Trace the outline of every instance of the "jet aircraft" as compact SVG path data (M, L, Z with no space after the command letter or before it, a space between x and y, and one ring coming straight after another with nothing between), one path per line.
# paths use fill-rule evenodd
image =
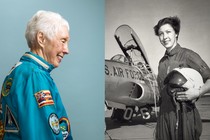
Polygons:
M105 60L105 103L108 109L112 109L113 110L111 118L121 121L127 120L131 120L133 116L142 116L143 119L150 119L152 111L155 111L157 116L157 106L156 106L159 95L156 77L150 66L146 53L142 44L139 38L132 28L128 25L123 24L116 29L114 36L117 42L123 53L124 54L117 54L109 60Z

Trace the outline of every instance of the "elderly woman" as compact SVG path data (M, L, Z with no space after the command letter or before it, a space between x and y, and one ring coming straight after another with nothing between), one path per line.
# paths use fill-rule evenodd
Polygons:
M157 121L156 136L156 140L183 140L181 139L188 140L198 140L202 132L202 124L199 113L193 101L197 99L201 96L210 91L210 70L206 63L204 62L198 54L191 50L186 48L181 47L178 43L178 40L180 28L180 18L176 17L167 17L162 19L154 26L154 30L155 34L159 37L160 43L164 46L166 50L164 55L159 62L158 71L158 78L157 76L161 99L160 100L160 111L159 116ZM177 92L176 99L177 102L187 102L187 111L182 113L185 113L186 120L185 121L186 126L184 126L187 130L186 134L182 135L182 131L180 122L177 127L177 109L174 103L174 101L168 90L166 85L164 85L164 81L167 75L175 68L180 68L178 67L191 68L199 72L202 77L205 84L199 89L195 89L191 88L185 91Z
M53 80L50 75L50 73L54 68L58 67L64 56L69 53L68 44L70 36L69 35L69 25L67 21L58 14L50 11L38 11L28 22L25 35L30 51L25 53L20 59L20 61L14 66L6 77L4 81L1 93L1 104L2 108L1 121L2 126L1 128L2 136L4 140L10 139L15 140L50 140L65 139L72 140L70 125L67 114L63 105L57 88Z

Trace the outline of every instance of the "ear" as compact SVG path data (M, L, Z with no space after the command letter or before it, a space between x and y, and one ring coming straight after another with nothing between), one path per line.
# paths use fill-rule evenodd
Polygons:
M40 45L38 46L44 47L45 45L45 38L43 32L38 32L37 35L37 43Z

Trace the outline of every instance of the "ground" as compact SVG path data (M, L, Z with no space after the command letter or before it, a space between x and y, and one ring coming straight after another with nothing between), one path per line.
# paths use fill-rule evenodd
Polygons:
M155 115L154 114L150 120L144 120L139 116L133 118L132 121L126 122L120 122L112 120L111 121L110 115L111 117L111 110L107 110L105 114L106 129L105 136L105 140L154 140L154 134L156 123ZM209 134L210 126L210 96L207 96L207 97L199 99L199 100L196 104L201 116L203 124L203 131L200 140L210 140L210 132Z

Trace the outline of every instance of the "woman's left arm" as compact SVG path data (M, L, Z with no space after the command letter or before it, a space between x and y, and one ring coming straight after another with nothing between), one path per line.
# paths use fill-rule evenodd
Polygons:
M199 99L199 98L207 93L210 93L210 68L208 66L198 54L192 51L189 51L187 55L187 63L189 66L190 67L196 70L200 73L203 78L204 84L201 88L197 89L193 88L186 90L188 91L182 92L178 92L177 95L177 100L183 101L187 101L190 100L195 101Z
M206 93L210 93L210 79L208 79L205 83L200 89L199 92L200 90L199 94L199 98L200 97L206 94Z

